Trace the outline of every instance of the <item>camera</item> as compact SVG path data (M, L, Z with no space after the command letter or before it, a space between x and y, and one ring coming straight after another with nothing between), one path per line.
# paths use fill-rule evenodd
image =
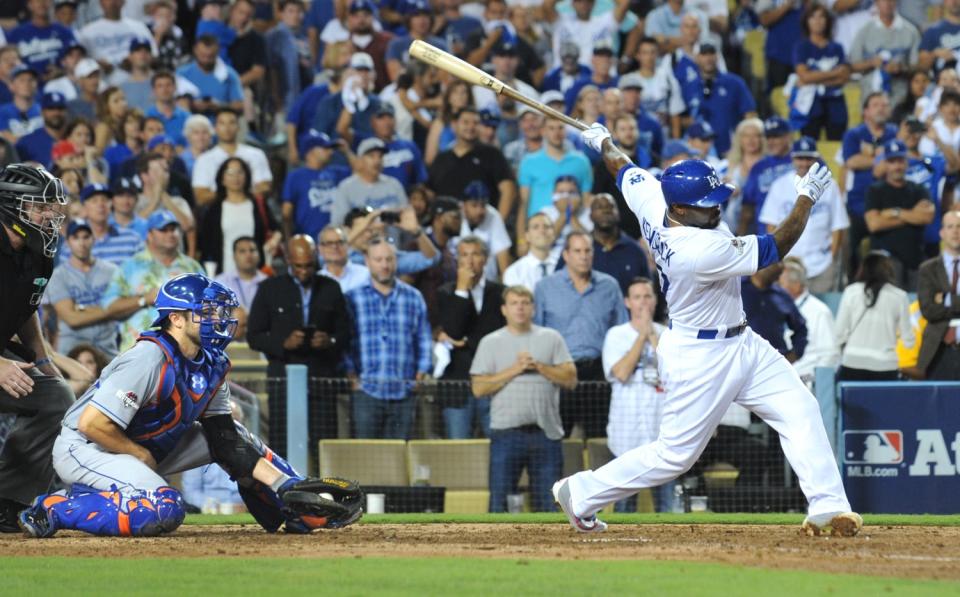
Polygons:
M390 225L394 225L400 223L400 213L395 211L385 211L380 214L380 220L383 224Z

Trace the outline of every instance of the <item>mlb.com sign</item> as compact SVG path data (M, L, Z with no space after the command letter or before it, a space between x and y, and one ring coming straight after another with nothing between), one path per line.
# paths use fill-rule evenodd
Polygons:
M960 431L954 433L950 445L941 429L917 429L908 440L914 442L909 446L912 459L908 462L905 457L904 433L900 430L876 430L848 430L843 432L844 460L846 477L899 477L904 469L909 477L952 476L960 473Z

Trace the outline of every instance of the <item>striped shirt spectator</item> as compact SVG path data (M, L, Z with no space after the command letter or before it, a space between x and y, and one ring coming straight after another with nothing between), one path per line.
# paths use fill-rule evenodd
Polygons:
M121 228L110 223L110 209L112 193L104 184L90 184L83 188L79 196L83 203L87 218L94 235L92 254L95 259L101 259L114 265L118 265L142 250L144 245L142 237L136 232L129 228ZM68 260L70 256L69 245L64 244L60 260Z

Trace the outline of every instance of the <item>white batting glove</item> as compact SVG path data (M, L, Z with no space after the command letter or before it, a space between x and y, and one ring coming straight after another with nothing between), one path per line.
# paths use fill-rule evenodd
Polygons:
M828 167L819 163L814 163L810 168L806 175L802 177L796 176L794 178L795 189L799 195L808 196L815 204L823 194L832 181L832 175Z
M594 123L587 129L581 132L581 137L584 144L594 150L598 153L602 153L602 144L605 139L610 139L611 135L606 127L598 123Z

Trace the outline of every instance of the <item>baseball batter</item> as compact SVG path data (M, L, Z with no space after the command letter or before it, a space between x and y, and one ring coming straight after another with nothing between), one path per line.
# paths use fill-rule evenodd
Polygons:
M606 128L596 123L581 134L586 145L601 153L638 222L654 256L672 320L657 346L659 374L667 392L658 440L630 451L597 470L580 472L554 484L554 496L576 530L583 532L603 531L607 526L595 516L606 505L628 497L643 488L659 486L687 471L702 453L728 406L735 402L754 412L777 431L785 454L796 473L809 505L803 529L810 534L819 534L828 529L835 535L853 536L862 528L862 517L851 511L816 402L788 361L746 325L740 294L740 279L781 260L799 239L813 206L832 180L828 169L817 163L795 184L798 197L790 214L772 234L735 237L721 220L721 204L730 196L734 187L722 184L711 165L699 160L684 160L665 169L660 181L636 165L613 144Z
M238 482L240 493L250 512L265 529L273 533L283 524L287 532L302 533L321 527L337 527L352 523L361 516L362 491L351 482L340 479L305 479L230 416L230 394L225 379L231 364L224 351L238 326L233 314L239 303L231 290L199 274L185 274L169 280L159 290L155 305L160 314L153 325L159 329L142 333L135 345L112 361L97 382L67 411L53 449L54 469L69 489L40 496L19 517L20 526L29 537L50 537L59 529L76 529L99 535L149 536L174 531L184 519L183 501L179 491L168 485L163 476L216 461Z

